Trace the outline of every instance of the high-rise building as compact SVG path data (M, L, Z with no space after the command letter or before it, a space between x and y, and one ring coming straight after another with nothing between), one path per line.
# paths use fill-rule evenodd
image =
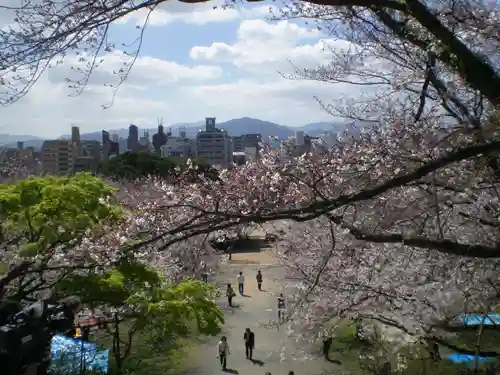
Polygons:
M75 126L72 126L71 131L71 141L75 143L75 144L79 144L81 140L80 135L79 127Z
M305 136L304 131L295 131L295 144L296 146L300 146L304 145L305 141Z
M143 149L149 149L151 145L150 136L149 137L149 132L148 130L144 130L144 133L142 137L140 138L139 143L139 144L144 147L140 147Z
M73 173L73 168L77 150L74 144L71 140L48 140L43 143L42 150L42 167L44 172L59 175L65 175Z
M73 173L87 171L97 171L98 166L101 159L101 145L99 141L95 140L87 140L81 142L78 155L74 159Z
M102 130L102 143L103 145L109 142L110 140L110 136L109 132L108 132L104 130Z
M129 126L128 143L127 141L129 151L135 151L138 149L139 143L139 132L138 127L132 124Z
M168 137L167 136L164 131L164 128L160 121L158 126L158 130L156 134L153 135L153 145L156 153L161 153L161 146L165 145L167 142Z
M196 140L196 153L198 157L209 160L212 165L227 165L233 162L233 145L232 140L226 130L222 129L217 129L215 125L215 117L210 117L206 119L206 128L204 131L200 130L197 135Z
M233 140L234 152L245 152L245 149L250 148L255 148L256 152L258 151L259 147L259 143L261 142L262 138L261 134L243 134L245 135L237 136L233 137Z
M111 155L118 155L119 153L119 143L111 140L109 132L103 130L102 133L102 160L108 160Z

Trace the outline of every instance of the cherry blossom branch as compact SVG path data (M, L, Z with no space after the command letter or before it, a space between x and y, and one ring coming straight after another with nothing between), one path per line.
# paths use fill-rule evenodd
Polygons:
M159 234L145 241L135 244L132 248L138 248L144 245L165 239L162 249L198 234L205 234L215 231L227 229L237 225L252 222L261 224L272 221L291 219L298 222L307 221L321 216L331 211L351 204L369 200L377 197L387 192L416 181L439 169L451 164L483 154L487 154L500 148L500 141L494 141L486 144L470 146L447 154L425 164L406 174L392 178L372 188L348 195L340 195L333 199L316 201L303 208L286 209L268 213L254 213L244 214L236 212L220 211L211 211L201 208L195 208L202 213L195 217L201 221L194 219ZM370 233L356 232L356 228L351 229L365 240L380 243L386 242L391 243L403 243L413 246L432 249L458 255L477 257L500 257L500 248L495 247L491 248L487 246L458 244L448 240L437 241L419 237L409 238L397 234L383 235L374 235Z
M484 258L495 258L500 257L500 246L491 247L482 245L464 244L449 240L443 239L437 239L435 240L424 237L412 237L401 234L379 234L367 232L346 223L340 217L327 214L327 217L334 222L344 228L349 230L349 233L357 239L375 243L396 243L419 248L436 250L441 252L465 257Z

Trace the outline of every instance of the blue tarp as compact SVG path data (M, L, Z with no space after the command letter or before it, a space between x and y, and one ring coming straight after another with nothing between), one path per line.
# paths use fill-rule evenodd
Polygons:
M450 354L447 358L450 360L455 363L463 363L470 362L474 363L475 359L475 355L470 355L454 353ZM478 359L480 363L484 363L484 362L492 359L493 358L483 357L478 357Z
M93 343L79 339L70 338L60 335L55 335L52 340L51 347L52 360L51 364L55 373L74 373L83 368L97 372L108 373L109 350L98 350L97 345Z
M459 316L460 321L463 322L464 325L469 326L480 326L483 319L483 315L481 314L463 314ZM500 314L488 314L484 320L484 325L500 325Z

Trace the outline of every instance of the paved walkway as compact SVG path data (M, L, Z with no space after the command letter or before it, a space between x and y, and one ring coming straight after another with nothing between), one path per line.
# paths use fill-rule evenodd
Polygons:
M309 361L288 359L281 361L280 351L285 337L284 328L279 331L275 328L268 328L269 322L277 319L276 304L277 295L281 292L280 281L283 277L283 269L278 265L272 263L272 257L263 253L247 254L249 262L245 262L245 254L239 254L233 257L233 262L223 266L222 271L218 278L217 283L222 289L225 284L232 283L237 292L236 277L239 271L243 272L246 278L245 292L247 296L243 297L238 294L235 298L235 304L239 306L230 310L225 299L220 301L226 313L226 323L221 336L226 335L232 353L228 358L228 370L225 372L243 375L264 375L267 371L274 375L287 375L289 370L293 370L298 375L320 375L339 367L326 361L321 357ZM202 344L197 353L193 353L197 361L196 369L190 373L194 375L205 375L224 374L216 357L216 344L220 337L215 337ZM256 345L253 362L246 359L243 338L244 330L248 327L254 331L256 339ZM256 286L255 275L258 269L262 270L264 277L263 291L258 291Z

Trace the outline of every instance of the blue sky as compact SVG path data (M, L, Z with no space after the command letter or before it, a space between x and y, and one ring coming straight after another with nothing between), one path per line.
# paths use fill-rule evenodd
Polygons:
M76 78L70 68L79 66L74 57L67 58L64 65L49 70L25 98L12 106L1 110L0 133L27 134L45 137L54 137L66 133L74 125L80 126L82 132L126 127L131 123L144 127L155 127L158 117L163 117L165 125L183 122L195 122L214 115L219 122L241 117L253 117L286 125L295 126L318 121L327 121L333 118L320 108L314 97L318 96L327 101L349 94L350 87L299 80L286 80L278 73L293 74L292 61L295 66L306 68L329 63L332 52L324 48L326 42L332 49L342 45L342 41L327 40L317 29L302 22L271 21L269 10L271 3L244 4L232 9L212 9L218 2L190 5L169 0L151 14L139 57L128 78L117 93L112 107L103 111L100 106L110 103L114 91L104 85L116 83L117 77L112 73L122 67L122 43L130 43L139 35L136 26L144 21L145 13L138 12L128 16L112 26L109 36L118 49L104 56L104 63L98 69L84 92L76 97L67 97L75 92L68 88L64 78Z

